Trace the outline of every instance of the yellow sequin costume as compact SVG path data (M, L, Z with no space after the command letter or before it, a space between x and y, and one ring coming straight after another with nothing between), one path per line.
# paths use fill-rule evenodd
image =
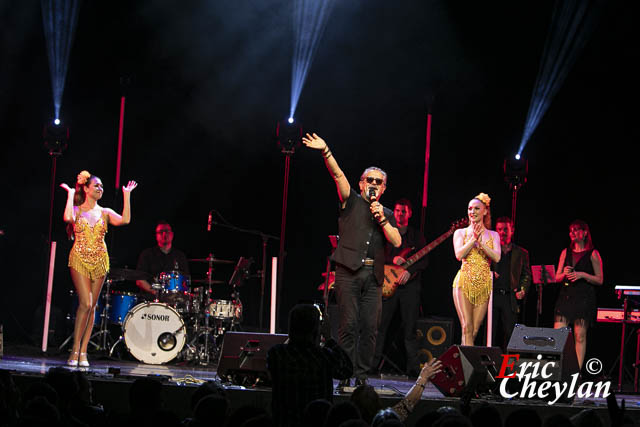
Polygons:
M491 262L487 255L480 249L474 246L462 261L462 265L455 278L453 283L453 287L461 288L464 294L473 305L480 305L488 301L492 291L492 285L493 279L490 267ZM486 244L489 248L493 249L493 239L489 239ZM463 244L467 243L471 236L467 237L467 231L465 228L465 234Z
M76 218L73 228L74 228L75 241L69 255L69 261L68 266L85 276L93 279L105 276L109 270L109 258L104 237L107 231L107 222L102 214L100 218L93 226L78 212Z

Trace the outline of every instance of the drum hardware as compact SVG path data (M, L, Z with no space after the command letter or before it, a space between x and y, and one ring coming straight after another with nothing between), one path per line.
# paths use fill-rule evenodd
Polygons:
M226 284L227 282L222 280L218 280L200 279L195 279L191 281L191 286L193 287L198 286L194 284Z
M115 281L129 281L144 280L151 281L152 279L151 275L143 271L125 268L111 268L106 278Z
M217 259L213 257L213 254L209 254L208 258L192 259L187 260L190 262L205 262L209 264L234 264L234 261L227 260Z
M98 301L96 305L94 321L92 328L98 324L98 317L99 319L99 329L90 336L89 343L96 351L106 351L112 340L108 327L111 304L110 303L111 299L110 290L112 283L115 279L106 279L104 289L98 296ZM73 340L73 331L58 348L60 352L67 344ZM75 320L75 313L71 313L70 317ZM71 295L76 294L72 289L70 292ZM99 338L97 342L93 338ZM99 304L102 300L103 304Z
M267 278L267 246L269 239L276 240L280 240L279 236L270 235L257 230L253 230L245 229L235 226L224 219L220 212L212 210L209 212L214 212L221 218L222 222L218 221L209 221L210 225L214 225L217 228L224 228L235 232L248 234L261 237L262 243L261 268L254 277L259 277L261 280L260 287L259 321L259 330L262 331L263 327L264 297L266 280ZM210 232L210 226L208 230Z
M220 260L209 254L206 258L196 259L190 259L191 262L207 262L208 268L205 279L192 280L190 284L194 290L191 313L193 317L192 337L182 354L185 359L193 360L202 365L208 365L212 358L216 360L220 350L217 340L223 335L227 328L225 323L232 319L231 327L233 327L233 314L231 302L225 300L225 304L214 304L214 301L219 302L224 300L212 300L212 286L216 284L227 284L227 281L213 279L214 264L234 264L233 261ZM241 314L241 308L235 311ZM226 311L217 312L218 308ZM203 324L199 325L201 319Z

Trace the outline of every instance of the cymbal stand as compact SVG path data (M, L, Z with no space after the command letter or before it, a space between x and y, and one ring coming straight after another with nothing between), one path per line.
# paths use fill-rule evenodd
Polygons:
M230 327L230 330L234 330L234 326L239 325L241 322L240 316L242 316L242 312L243 306L240 297L240 293L237 286L233 283L232 288L233 289L231 295L232 299L232 303L237 301L236 307L240 307L240 313L233 313L232 319Z
M213 254L209 254L208 260L207 283L207 287L204 298L205 305L204 320L204 329L203 333L204 337L204 348L203 352L199 352L197 356L201 365L208 365L210 361L209 347L210 325L209 327L210 313L208 312L208 308L211 303L212 288L213 262L214 258Z
M211 224L215 226L224 228L241 233L243 233L261 237L262 241L262 269L260 273L261 282L259 312L259 330L263 332L264 295L266 281L267 255L266 256L267 249L267 244L269 239L276 240L280 240L280 237L267 234L257 230L244 229L233 225L226 221L218 211L211 211L216 213L224 222L214 221L210 221Z

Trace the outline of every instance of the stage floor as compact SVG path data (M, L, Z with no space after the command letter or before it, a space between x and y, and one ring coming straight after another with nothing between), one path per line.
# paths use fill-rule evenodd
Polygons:
M218 379L214 364L208 366L194 365L179 362L162 365L153 365L121 360L101 360L93 357L89 368L83 368L94 386L95 401L102 404L107 408L110 406L126 412L126 390L135 377L154 377L163 382L174 402L173 410L180 416L188 416L188 398L201 382ZM472 408L484 401L496 406L504 415L522 406L535 407L542 416L558 413L572 415L586 408L593 408L605 419L608 404L604 398L582 399L577 398L570 404L557 403L551 406L542 401L494 398L489 397L472 400ZM0 369L11 370L15 378L26 382L39 380L51 367L66 367L66 359L61 356L28 355L13 353L6 347L4 357L0 361ZM382 376L372 377L369 382L379 392L384 405L393 405L413 386L413 381L405 377ZM248 403L269 408L271 390L266 387L246 387L226 384L234 408ZM446 398L430 383L424 391L421 401L412 417L415 421L417 414L424 413L442 406L459 407L460 398ZM626 411L637 413L636 419L640 420L640 395L620 393L616 395L618 402L625 398ZM335 400L348 399L349 393L335 392ZM117 401L113 393L119 386L121 391L115 393L125 402Z

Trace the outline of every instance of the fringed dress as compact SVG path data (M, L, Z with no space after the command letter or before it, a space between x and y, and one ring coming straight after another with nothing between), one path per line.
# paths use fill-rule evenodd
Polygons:
M92 227L87 219L78 212L73 226L75 241L69 255L69 261L68 266L76 271L92 280L98 278L103 277L109 272L109 258L104 237L107 231L107 224L104 213Z
M493 277L490 269L491 261L489 257L480 249L474 246L470 250L466 257L462 261L461 267L454 279L453 288L460 288L469 301L474 305L480 305L487 302L492 292ZM467 243L472 236L467 236L466 228L463 244ZM486 244L489 248L493 249L493 239L489 239Z

